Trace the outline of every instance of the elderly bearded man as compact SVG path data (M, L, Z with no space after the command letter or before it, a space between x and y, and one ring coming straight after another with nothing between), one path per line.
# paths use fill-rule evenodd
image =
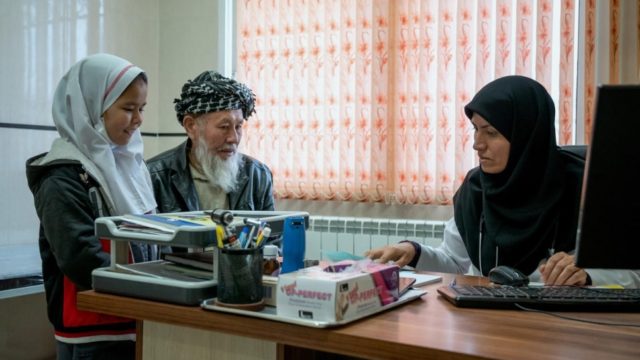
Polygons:
M242 137L243 124L254 112L255 96L249 88L243 84L212 71L206 71L183 85L180 98L174 100L178 120L188 134L188 139L178 146L149 159L148 164L159 212L171 212L205 210L220 208L235 210L274 210L274 201L272 189L272 173L266 165L237 151Z

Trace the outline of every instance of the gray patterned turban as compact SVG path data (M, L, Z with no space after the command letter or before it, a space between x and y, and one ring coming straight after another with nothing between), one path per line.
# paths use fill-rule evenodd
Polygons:
M179 99L174 99L175 108L178 120L182 124L184 115L189 114L197 115L226 110L242 110L243 118L246 119L255 112L255 95L247 86L232 79L225 77L214 71L205 71L192 80L187 81L183 86L181 94Z

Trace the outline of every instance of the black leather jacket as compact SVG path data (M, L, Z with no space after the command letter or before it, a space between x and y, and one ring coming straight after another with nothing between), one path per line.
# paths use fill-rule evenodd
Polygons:
M191 175L187 159L191 144L191 140L189 139L176 147L166 151L148 160L147 163L154 189L155 198L158 206L158 213L172 212L206 210L200 209L198 197ZM274 211L274 200L272 188L272 173L266 165L251 157L241 154L244 163L238 175L239 179L237 190L227 195L230 210L247 210Z

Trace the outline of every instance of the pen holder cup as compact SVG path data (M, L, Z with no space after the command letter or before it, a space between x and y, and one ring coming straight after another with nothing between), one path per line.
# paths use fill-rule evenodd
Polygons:
M240 249L226 248L218 248L218 274L217 295L216 304L222 306L258 311L264 307L263 296L262 274L263 270L263 257L262 248L257 248Z

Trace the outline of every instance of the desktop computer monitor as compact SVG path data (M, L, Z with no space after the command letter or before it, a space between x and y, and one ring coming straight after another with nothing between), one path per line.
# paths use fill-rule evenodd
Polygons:
M588 150L584 176L577 235L576 265L583 268L640 269L640 85L602 85L598 89L591 143Z

